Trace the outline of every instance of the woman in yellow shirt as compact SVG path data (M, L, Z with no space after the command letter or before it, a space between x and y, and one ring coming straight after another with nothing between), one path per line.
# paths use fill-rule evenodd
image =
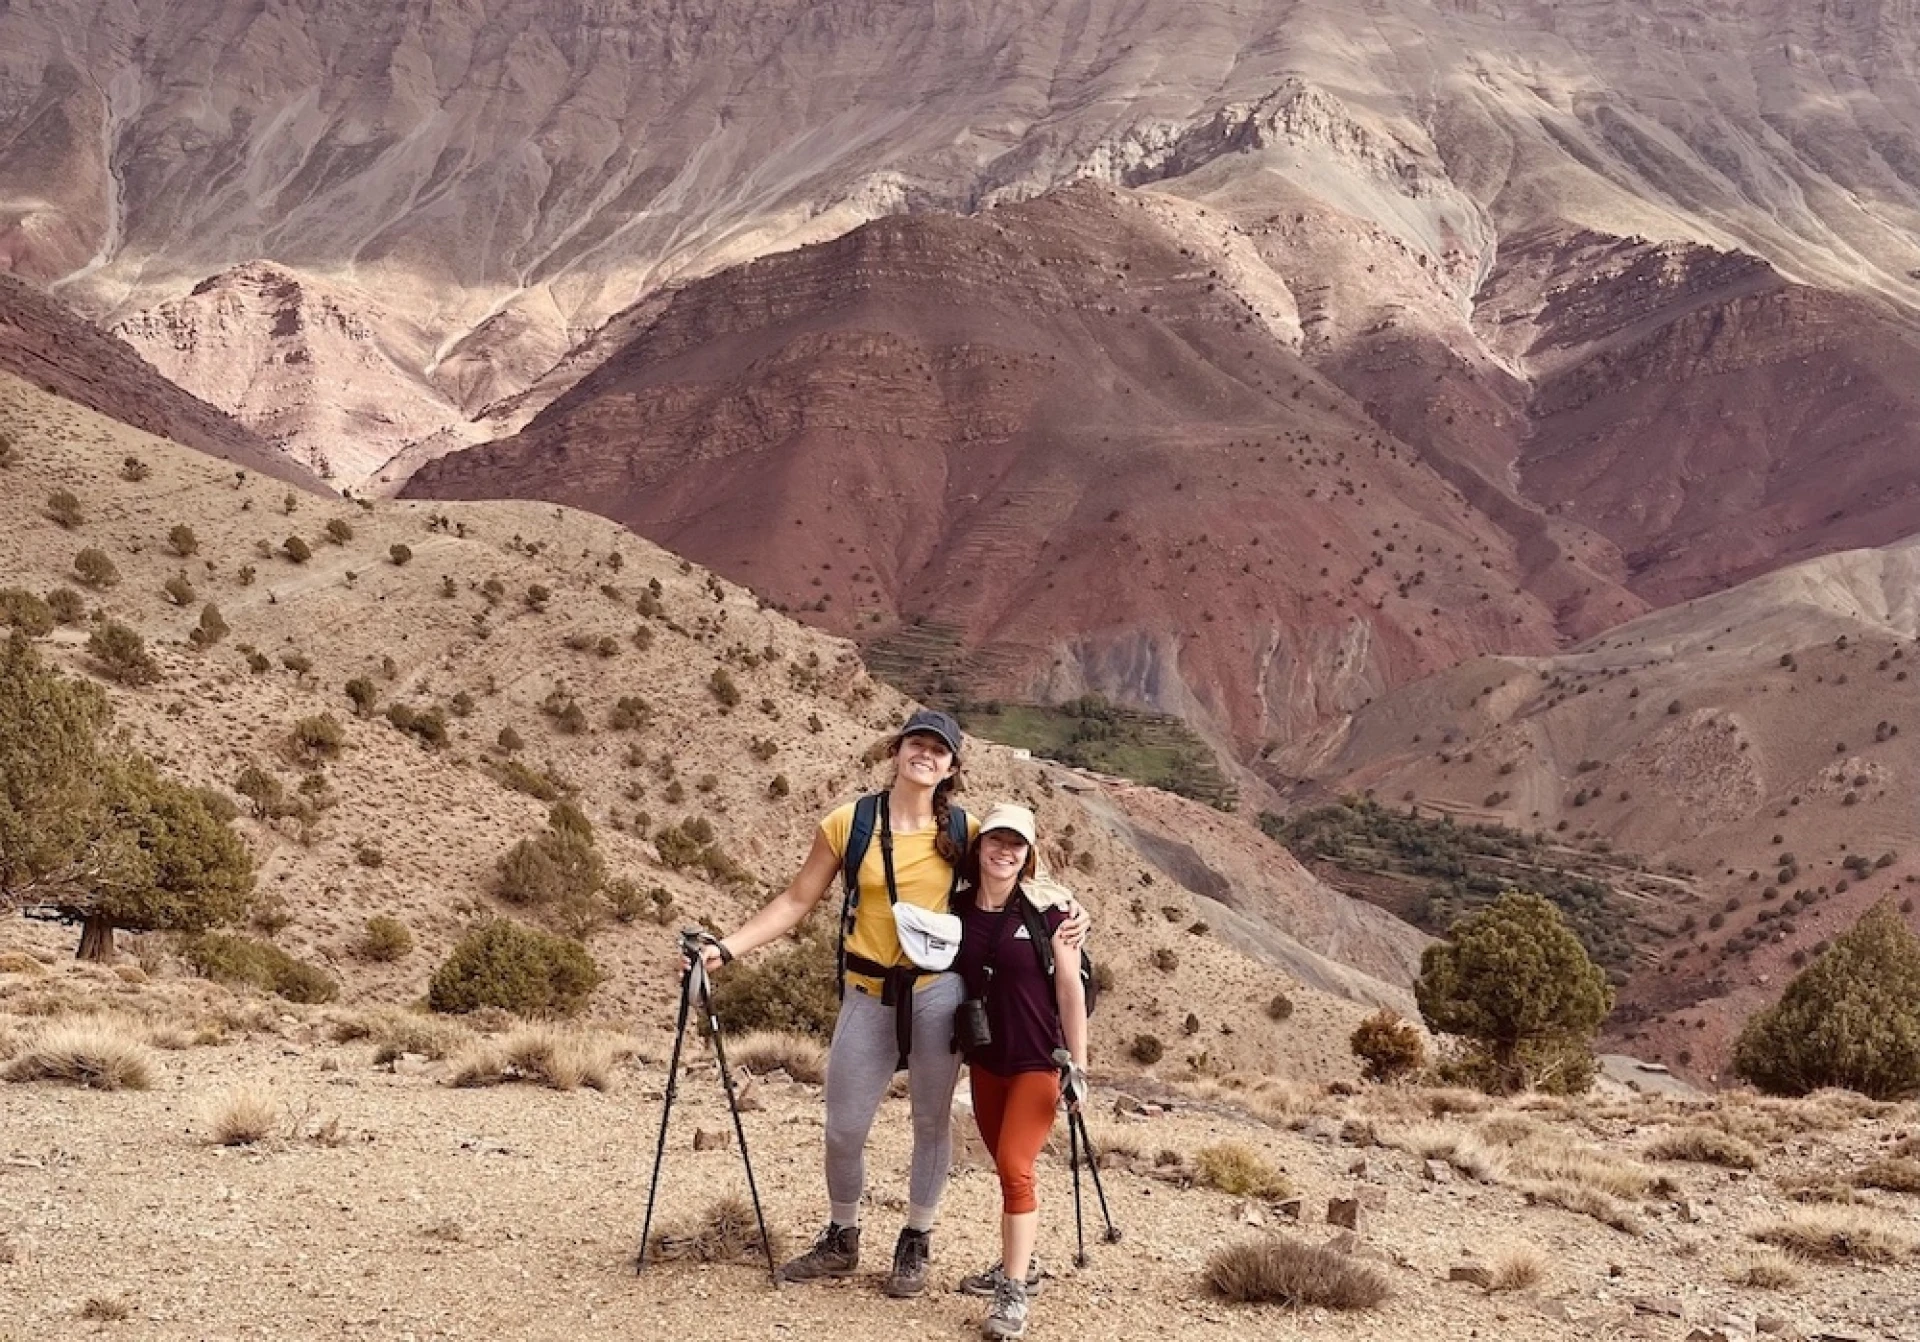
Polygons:
M924 971L913 964L901 947L892 905L897 902L945 915L963 848L954 842L951 795L959 783L962 737L956 720L941 711L917 710L892 743L893 779L880 798L878 831L861 861L854 917L846 932L841 1005L829 1053L825 1134L830 1221L811 1249L779 1268L782 1281L797 1282L849 1276L858 1268L867 1135L904 1052L914 1130L907 1223L898 1236L886 1289L894 1297L916 1297L927 1285L930 1236L951 1164L951 1106L962 1059L953 1046L954 1018L965 992L958 973ZM744 924L703 951L708 972L789 932L826 896L845 860L858 803L847 803L825 816L795 879ZM1076 907L1077 933L1085 931L1085 916ZM965 834L970 841L977 827L969 818Z

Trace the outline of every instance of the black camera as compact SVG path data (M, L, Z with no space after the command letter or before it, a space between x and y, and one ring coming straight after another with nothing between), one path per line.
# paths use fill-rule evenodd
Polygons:
M984 999L973 998L964 1000L956 1011L956 1041L962 1052L969 1052L985 1048L992 1044L993 1037Z

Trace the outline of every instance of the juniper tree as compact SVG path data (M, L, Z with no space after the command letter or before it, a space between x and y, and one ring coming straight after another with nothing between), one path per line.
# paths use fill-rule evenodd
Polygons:
M1562 1091L1584 1091L1593 1074L1592 1038L1612 1006L1613 995L1605 977L1552 903L1535 894L1509 891L1493 904L1454 923L1446 940L1426 948L1414 992L1428 1028L1464 1039L1468 1051L1461 1070L1473 1083L1498 1094L1533 1086Z
M1920 1093L1920 942L1891 901L1883 899L1788 984L1778 1003L1751 1016L1734 1047L1733 1072L1771 1094L1801 1095L1826 1086L1846 1087L1877 1099L1896 1099Z

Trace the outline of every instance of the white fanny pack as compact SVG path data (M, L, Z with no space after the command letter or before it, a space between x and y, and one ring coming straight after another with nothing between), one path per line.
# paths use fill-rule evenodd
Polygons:
M905 902L896 902L891 907L899 943L909 960L919 968L933 972L945 971L951 967L958 953L962 932L961 920L957 915L936 912Z

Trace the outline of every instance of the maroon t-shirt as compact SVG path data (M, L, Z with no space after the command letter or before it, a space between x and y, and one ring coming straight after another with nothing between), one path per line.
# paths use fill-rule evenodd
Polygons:
M1000 1075L1055 1070L1052 1052L1064 1044L1057 1013L1055 988L1046 975L1016 902L1023 898L1017 892L1004 909L990 912L974 908L969 891L956 896L952 910L962 919L963 930L957 964L971 997L984 996L993 1040L987 1048L967 1052L968 1064ZM1041 918L1049 936L1067 919L1064 909L1043 910Z

